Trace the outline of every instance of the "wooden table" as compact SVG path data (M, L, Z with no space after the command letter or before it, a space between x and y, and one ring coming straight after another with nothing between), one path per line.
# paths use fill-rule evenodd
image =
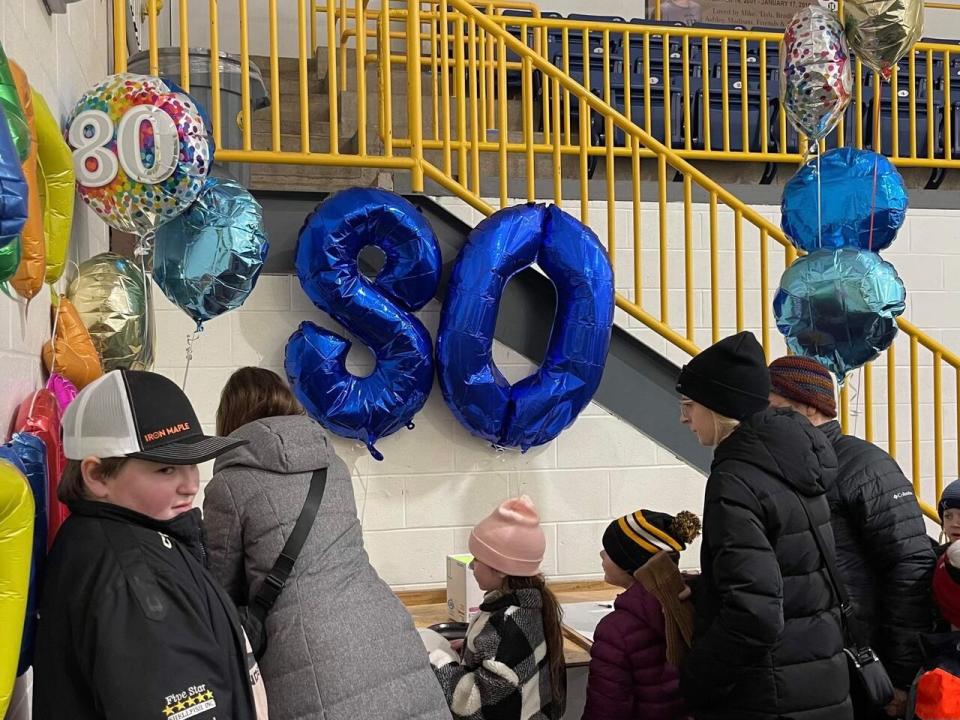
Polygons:
M417 628L425 628L431 625L449 620L444 589L421 591L401 591L396 594L408 609ZM565 582L551 583L550 587L556 595L560 603L589 602L609 602L622 590L600 581L596 582ZM568 668L585 666L589 664L589 642L569 632L564 627L564 656Z

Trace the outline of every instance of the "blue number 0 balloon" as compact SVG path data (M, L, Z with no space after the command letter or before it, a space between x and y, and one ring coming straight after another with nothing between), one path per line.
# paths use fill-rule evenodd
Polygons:
M502 447L518 447L523 451L550 441L572 422L591 399L600 383L610 340L614 306L613 274L604 250L591 230L555 206L529 204L503 209L476 227L457 259L443 306L437 344L438 377L445 401L461 423L474 434ZM512 275L535 262L554 283L557 293L557 310L545 360L535 373L511 387L492 360L492 344L502 291Z
M9 443L0 446L0 460L4 460L14 465L27 478L33 494L35 511L32 559L30 569L30 580L26 615L23 630L17 675L23 674L32 663L36 618L39 595L46 552L46 537L47 531L46 512L47 504L46 499L47 477L46 450L44 442L30 433L15 433Z
M352 375L344 366L351 342L310 322L303 322L286 346L285 369L294 392L311 416L332 432L363 441L377 461L383 458L373 445L380 439L407 425L423 406L431 390L433 377L432 344L428 331L413 314L435 295L440 279L441 255L435 234L416 208L400 196L379 189L355 188L339 192L323 202L309 217L300 232L295 264L302 287L317 307L327 313L369 347L377 358L374 373L362 378ZM374 244L385 253L385 264L373 282L358 273L357 259L362 248Z

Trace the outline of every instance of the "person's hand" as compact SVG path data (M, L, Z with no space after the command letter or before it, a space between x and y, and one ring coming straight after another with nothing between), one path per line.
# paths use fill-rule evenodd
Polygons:
M690 599L692 595L692 591L690 587L685 584L683 589L678 595L678 597L681 602L685 602Z
M891 718L902 718L906 712L907 692L898 688L894 688L894 699L888 704L884 710L886 715Z

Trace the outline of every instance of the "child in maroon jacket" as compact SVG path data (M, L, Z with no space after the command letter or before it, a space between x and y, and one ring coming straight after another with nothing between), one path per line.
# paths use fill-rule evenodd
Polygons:
M653 592L667 573L663 571L665 558L670 572L680 577L676 565L681 550L699 534L700 521L693 513L681 512L675 517L662 513L640 510L612 522L604 533L601 557L606 581L626 590L616 598L613 611L601 620L595 631L588 676L587 699L582 720L680 720L689 717L679 690L679 675L674 663L668 662L668 646L675 647L674 637L679 638L679 629L673 620L668 623L665 618L664 607ZM634 573L644 578L644 583L634 579ZM673 589L666 596L676 597Z

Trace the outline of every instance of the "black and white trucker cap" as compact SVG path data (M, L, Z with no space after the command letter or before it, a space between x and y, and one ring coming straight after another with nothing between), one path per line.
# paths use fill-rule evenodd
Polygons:
M173 381L157 373L121 369L109 372L85 387L68 407L62 420L64 454L68 459L81 460L89 456L104 458L124 456L173 465L190 465L208 461L247 441L204 435L197 417L187 396Z

